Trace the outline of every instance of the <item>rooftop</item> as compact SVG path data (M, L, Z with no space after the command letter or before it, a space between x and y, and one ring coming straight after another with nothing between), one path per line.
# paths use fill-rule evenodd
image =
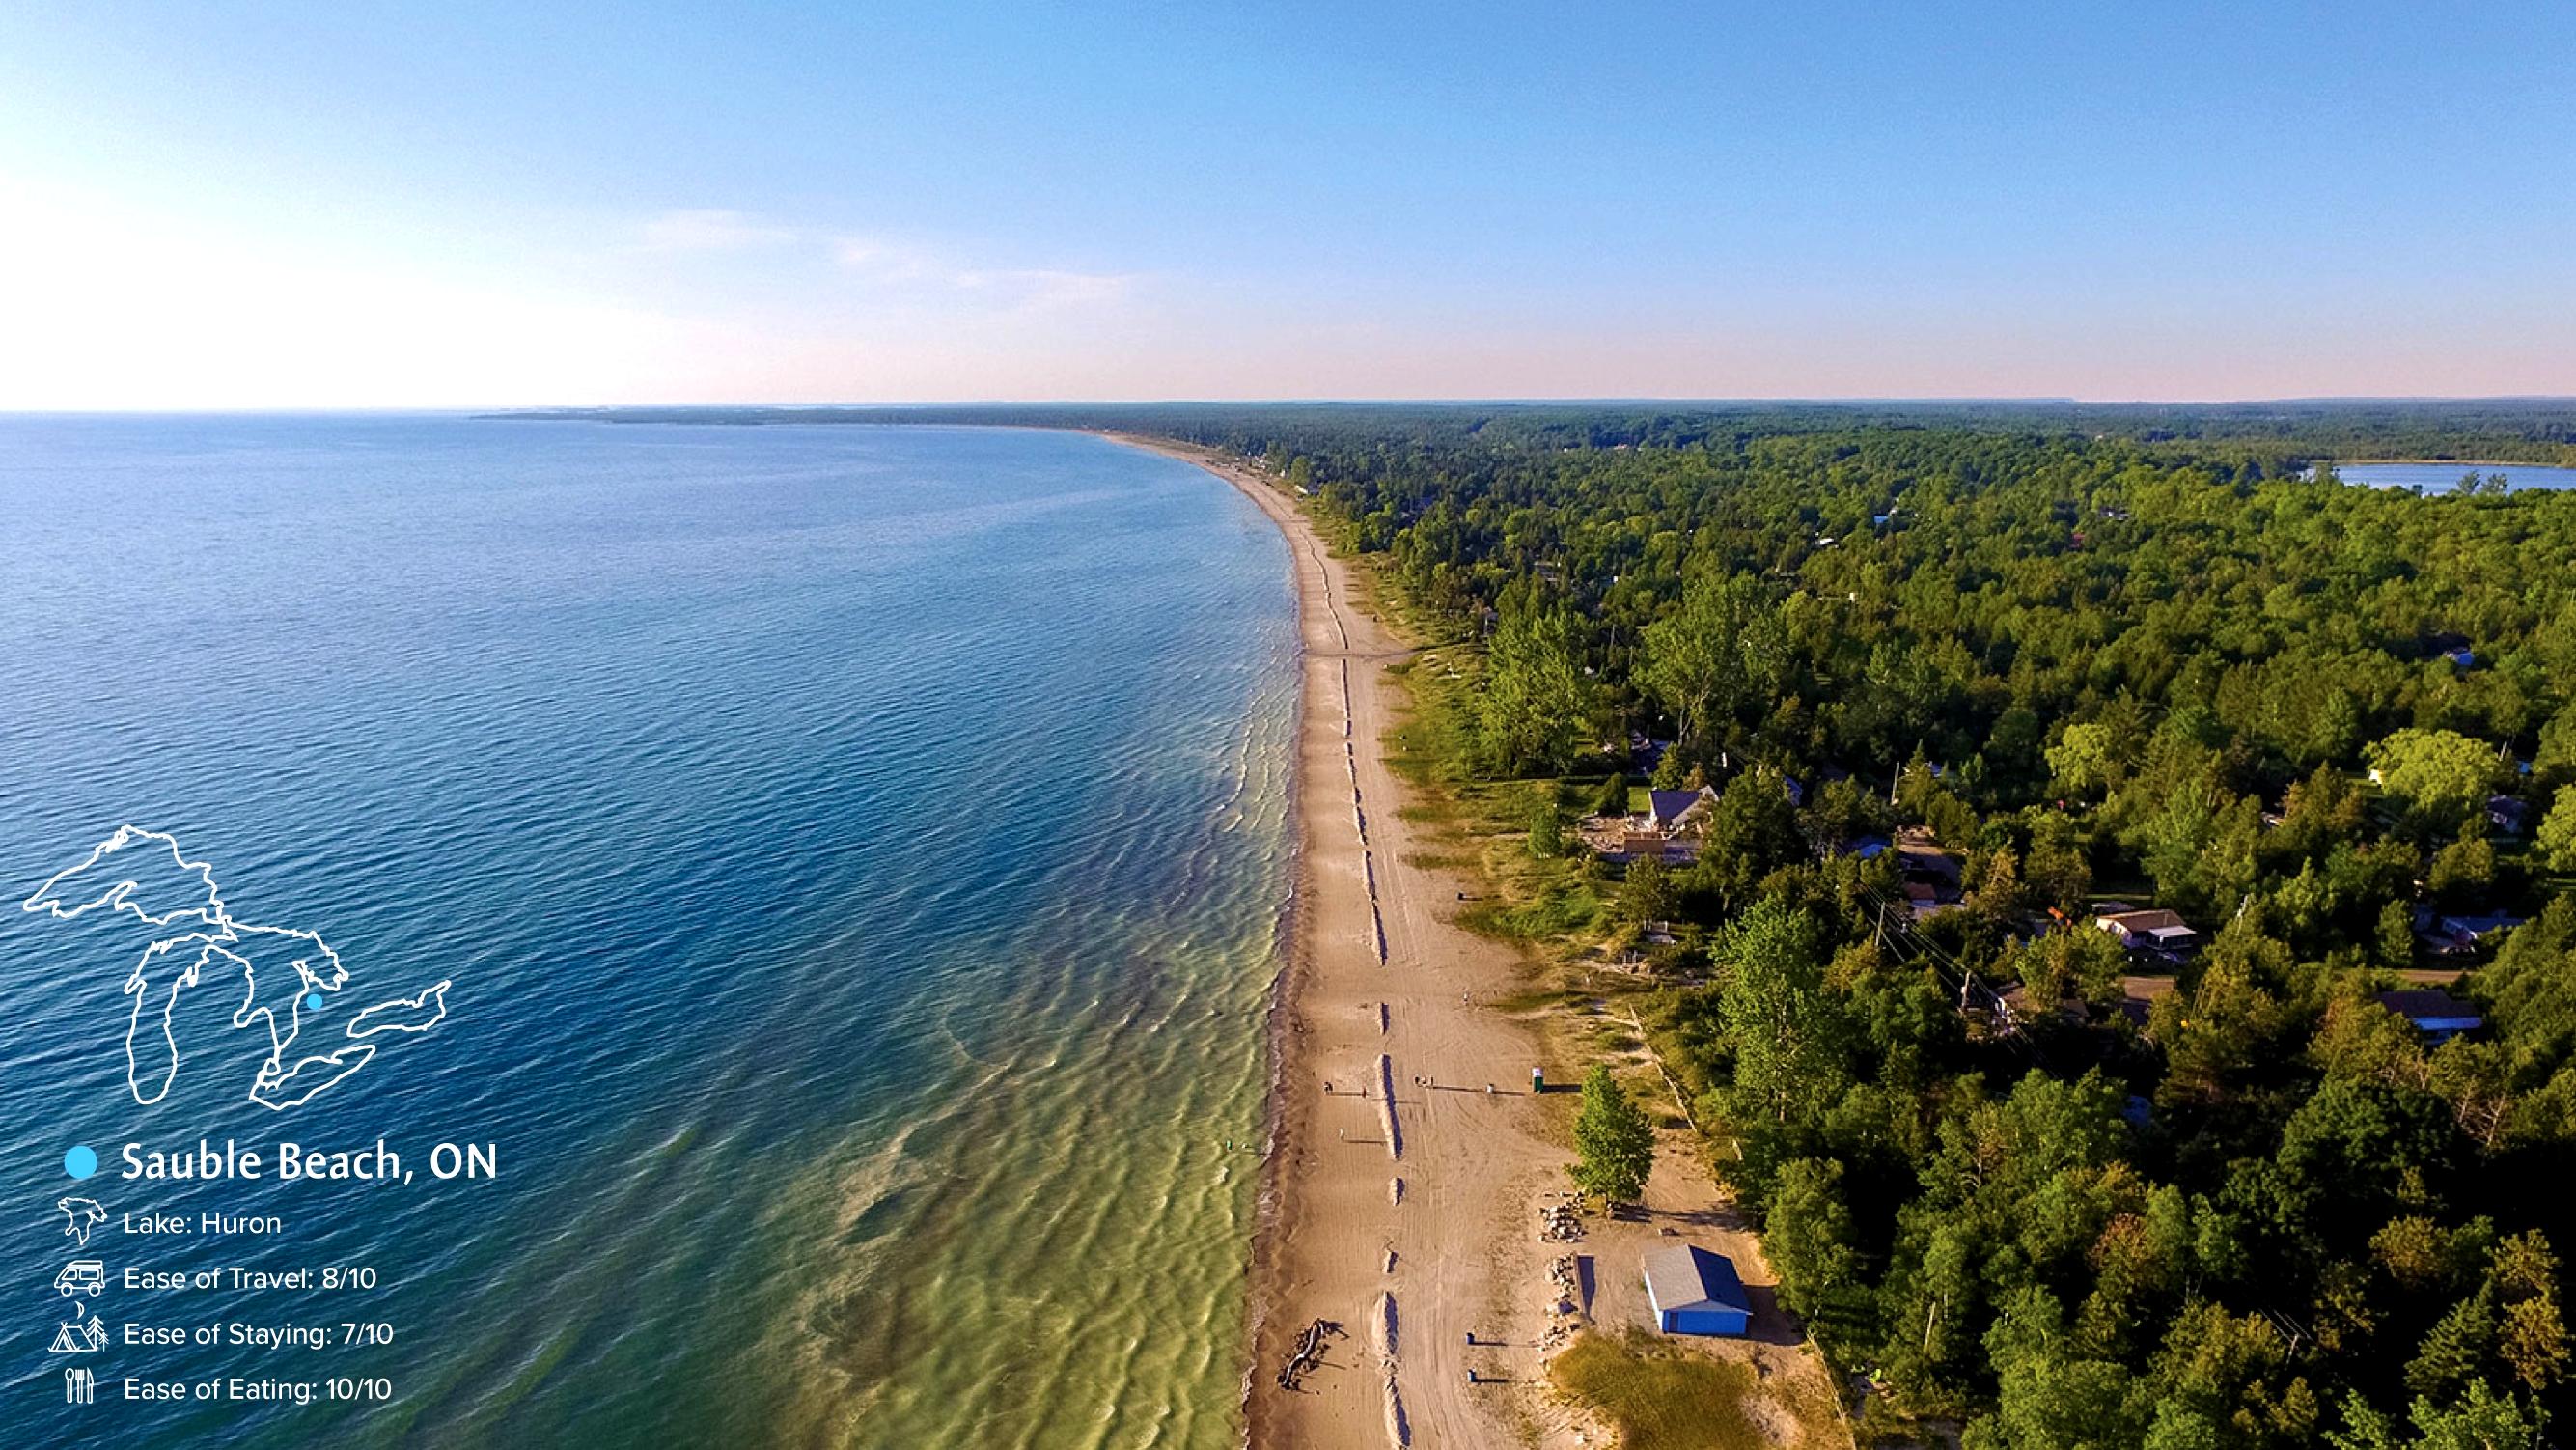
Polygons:
M2104 911L2097 915L2097 921L2116 924L2131 932L2149 932L2179 928L2188 930L2188 924L2175 912L2169 909L2155 909Z
M2482 1016L2475 1005L2453 997L2448 991L2437 988L2420 988L2382 992L2375 999L2383 1006L2420 1026L2453 1030L2467 1030L2482 1024Z
M1692 809L1715 795L1710 789L1703 787L1697 790L1681 789L1672 790L1660 789L1650 790L1650 814L1657 823L1667 825L1677 822Z
M1692 1245L1678 1245L1651 1251L1644 1256L1644 1276L1654 1305L1663 1311L1709 1308L1729 1309L1749 1313L1752 1305L1729 1258Z

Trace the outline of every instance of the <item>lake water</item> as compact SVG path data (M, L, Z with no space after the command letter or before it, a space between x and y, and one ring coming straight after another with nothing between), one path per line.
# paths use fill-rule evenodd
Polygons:
M2524 464L2402 463L2337 464L2338 475L2346 482L2383 487L2416 488L2428 493L2451 493L2465 473L2475 471L2485 477L2504 473L2513 491L2530 488L2551 489L2576 488L2576 468L2561 468Z
M1295 630L1284 543L1253 506L1196 468L1075 434L837 426L707 427L377 418L0 420L1 883L13 903L125 821L171 833L215 874L233 917L320 932L352 980L303 1030L318 1045L359 1006L452 977L448 1019L297 1109L272 1113L244 1096L265 1047L206 995L179 1029L189 1055L166 1098L138 1106L124 1051L140 922L1 911L0 1281L16 1286L0 1418L7 1444L157 1446L1224 1446L1236 1440L1244 1273L1265 1068L1262 1020L1287 882ZM74 1407L41 1340L73 1313L50 1285L72 1250L53 1200L77 1191L123 1212L278 1214L287 1231L263 1241L93 1239L113 1285L96 1306L111 1326L385 1322L391 1345L333 1349L113 1345L93 1356L100 1402ZM113 1175L120 1144L367 1147L386 1138L416 1182L128 1184ZM390 1404L126 1403L124 1377L386 1378ZM122 1270L370 1265L375 1291L128 1291ZM497 1144L496 1181L433 1183L427 1153L439 1140ZM111 1170L74 1186L60 1164L67 1142L96 1144Z

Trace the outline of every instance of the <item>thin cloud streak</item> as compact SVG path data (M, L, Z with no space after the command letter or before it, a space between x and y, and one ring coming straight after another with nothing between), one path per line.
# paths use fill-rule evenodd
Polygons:
M645 222L640 229L640 250L662 253L736 252L793 244L801 239L798 229L777 225L749 213L722 209L689 209L666 212Z
M833 243L833 257L844 270L877 285L925 287L992 301L1012 311L1047 311L1113 304L1129 298L1139 280L1135 274L1032 267L997 267L970 265L919 246L863 236L841 236Z

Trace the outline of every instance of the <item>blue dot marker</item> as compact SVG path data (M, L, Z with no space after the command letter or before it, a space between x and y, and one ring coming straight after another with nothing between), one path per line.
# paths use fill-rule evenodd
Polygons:
M324 1000L321 994L317 992L309 992L305 1000L305 1007L309 1010L320 1011L324 1004Z
M69 1176L75 1179L87 1179L97 1172L99 1165L96 1153L87 1145L75 1145L66 1151L63 1158L64 1169Z

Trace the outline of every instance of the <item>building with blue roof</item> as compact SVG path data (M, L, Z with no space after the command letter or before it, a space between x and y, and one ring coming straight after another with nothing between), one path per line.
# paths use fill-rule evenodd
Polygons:
M1692 1245L1677 1245L1648 1253L1643 1260L1645 1283L1655 1313L1657 1330L1664 1333L1742 1337L1749 1332L1751 1303L1729 1258Z

